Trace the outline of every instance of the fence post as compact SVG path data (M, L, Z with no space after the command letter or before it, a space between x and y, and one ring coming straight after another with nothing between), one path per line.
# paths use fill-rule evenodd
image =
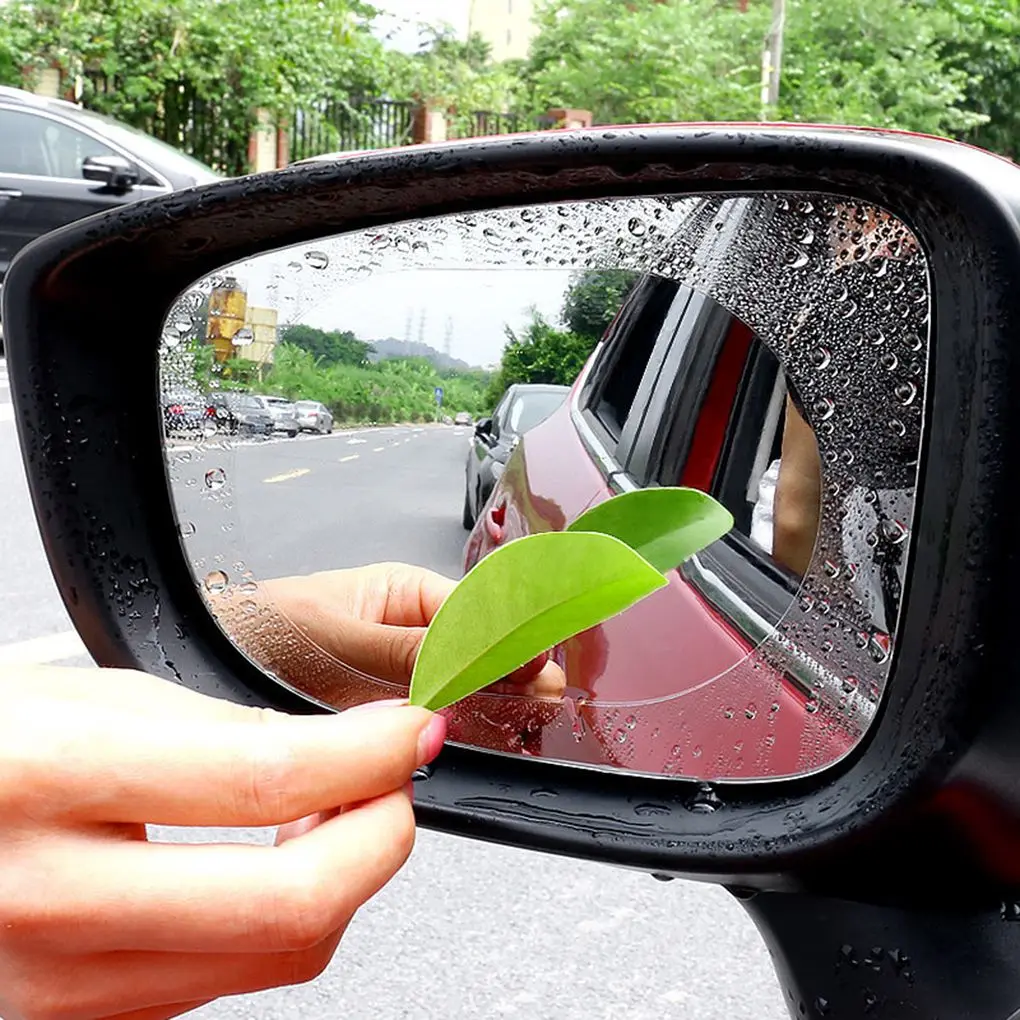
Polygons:
M275 169L278 165L278 139L271 112L266 109L261 108L256 111L256 125L249 138L248 160L251 171L257 173Z
M568 109L553 109L548 111L548 116L557 128L573 128L588 129L593 126L593 114L587 110L566 108Z
M38 77L33 90L34 94L49 98L57 99L61 98L61 71L58 66L42 68L38 73Z
M415 106L412 116L412 144L419 144L429 142L441 142L448 140L449 126L445 112L441 109L435 108L426 103L420 103Z

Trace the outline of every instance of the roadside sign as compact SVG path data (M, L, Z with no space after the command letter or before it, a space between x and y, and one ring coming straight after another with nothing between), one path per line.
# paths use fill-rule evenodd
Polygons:
M441 387L436 387L434 392L437 405L441 406L443 402L444 394L444 389Z

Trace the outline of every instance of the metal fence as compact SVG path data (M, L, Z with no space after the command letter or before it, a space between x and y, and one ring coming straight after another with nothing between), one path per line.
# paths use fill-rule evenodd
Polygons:
M529 131L550 129L556 126L555 120L548 116L537 117L523 114L488 111L474 111L466 118L455 118L454 124L455 128L454 134L458 137L478 137L510 134Z
M361 99L348 102L340 100L326 99L310 108L306 107L296 110L288 127L290 138L290 162L328 152L383 148L412 144L413 140L415 106L414 102L379 99Z
M123 83L117 78L109 78L100 74L87 74L82 99L84 105L97 111L114 113L134 126L175 147L227 175L238 175L248 172L249 139L255 126L254 116L248 111L239 112L237 104L211 101L200 96L189 82L181 80L164 91L150 107L136 110L133 116L121 108L111 109L110 96L124 96Z

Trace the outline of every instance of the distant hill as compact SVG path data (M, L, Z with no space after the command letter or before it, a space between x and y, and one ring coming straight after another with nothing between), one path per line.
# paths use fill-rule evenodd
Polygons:
M428 359L440 370L451 369L461 371L471 371L474 367L462 360L448 356L423 343L387 338L389 339L369 341L375 353L369 353L368 358L373 362L395 358L419 357Z

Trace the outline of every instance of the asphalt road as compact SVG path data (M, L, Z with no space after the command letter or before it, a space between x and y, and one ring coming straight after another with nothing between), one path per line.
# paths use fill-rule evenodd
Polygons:
M662 1020L783 1020L788 1016L764 946L738 904L719 888L683 882L660 884L646 875L421 832L416 850L404 871L356 917L332 966L310 985L219 1001L191 1014L204 1020L315 1020L341 1016L357 1020L470 1020L519 1016L531 1020ZM422 562L399 528L386 528L377 506L374 521L345 517L342 502L312 460L332 456L337 468L362 468L366 473L344 475L346 494L375 479L391 477L396 488L392 506L423 523L437 567L455 574L459 564L460 475L465 439L446 433L408 441L399 478L394 469L404 451L377 441L349 447L360 459L338 463L349 436L327 440L299 439L292 450L277 442L260 449L250 470L242 465L235 504L247 532L288 522L295 540L273 546L273 560L251 562L259 570L303 570L343 564L327 556L368 561L383 555ZM74 637L49 573L36 531L17 450L4 363L0 364L0 669L31 661L92 666ZM159 839L270 841L271 831L152 830ZM257 457L279 458L279 474L309 468L308 474L269 484ZM357 536L356 553L338 554L335 537L347 528ZM406 499L411 472L428 490ZM321 502L323 513L298 509ZM249 485L257 499L249 512Z

